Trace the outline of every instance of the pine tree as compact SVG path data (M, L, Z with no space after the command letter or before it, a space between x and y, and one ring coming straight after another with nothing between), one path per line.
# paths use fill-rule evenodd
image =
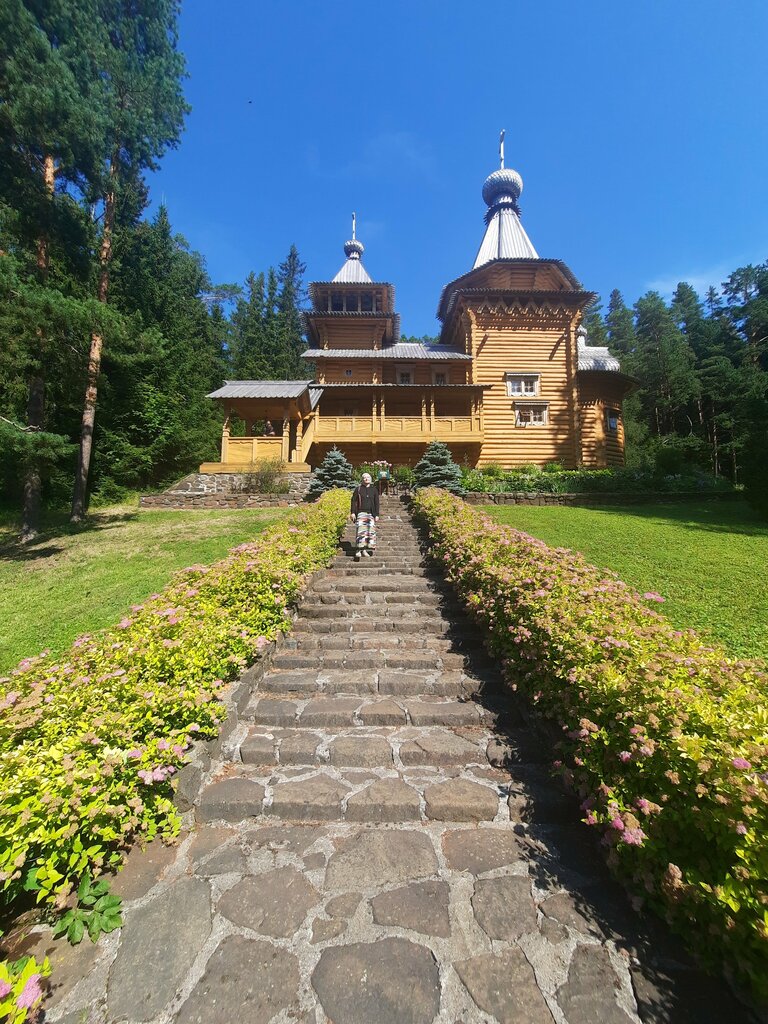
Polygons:
M159 159L167 148L178 144L184 116L188 109L181 92L181 81L185 73L184 57L176 49L178 0L96 0L99 36L95 47L106 127L97 193L104 209L98 259L97 299L101 303L108 303L116 217L120 200L127 190L138 188L144 169L156 169ZM94 331L91 337L80 437L80 449L75 479L71 518L76 522L84 518L104 339L100 332Z
M632 312L625 304L622 296L619 290L615 289L611 292L606 319L606 327L609 347L616 356L621 357L632 353L635 347L635 332Z
M303 283L303 276L307 267L301 260L296 246L292 245L286 258L278 267L277 278L279 287L278 310L281 321L281 354L280 379L303 379L307 370L299 356L305 347L300 309L306 300L306 294Z
M314 472L312 482L308 491L308 497L315 499L328 490L337 488L350 489L354 488L353 468L339 449L335 445L327 454Z
M606 346L608 343L608 333L603 319L602 310L602 304L598 296L585 312L583 324L586 329L590 345L599 346Z
M461 482L462 477L460 467L454 462L449 448L443 442L435 441L428 445L421 459L414 468L415 481L418 487L435 486L460 495L464 493Z

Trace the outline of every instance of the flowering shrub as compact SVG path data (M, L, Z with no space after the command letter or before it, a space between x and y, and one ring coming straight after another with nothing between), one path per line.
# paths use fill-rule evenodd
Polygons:
M763 664L731 660L721 650L706 646L693 632L680 632L649 606L664 600L653 591L640 596L609 571L598 569L564 548L556 549L492 520L445 492L427 488L417 494L414 507L435 540L433 552L475 618L486 627L488 646L502 659L508 679L527 693L537 712L556 722L563 735L555 766L581 798L586 823L600 829L610 865L633 893L635 905L651 904L695 946L707 962L751 983L759 997L768 997L768 681Z
M40 983L41 979L50 975L50 967L47 957L41 966L33 957L24 957L17 961L9 962L0 960L0 1019L6 1024L22 1024L28 1017L30 1010L35 1010L42 1001L43 993Z
M172 802L172 783L193 737L213 737L224 714L219 692L273 638L290 628L290 610L311 572L326 564L334 551L348 511L348 493L336 491L323 496L316 505L294 510L255 539L234 549L227 558L210 566L196 565L180 571L166 589L130 611L116 627L102 634L78 638L68 656L52 665L44 655L23 661L0 685L0 886L5 903L11 903L25 891L36 892L36 901L63 911L86 873L96 878L107 867L116 869L131 842L176 834L180 824Z

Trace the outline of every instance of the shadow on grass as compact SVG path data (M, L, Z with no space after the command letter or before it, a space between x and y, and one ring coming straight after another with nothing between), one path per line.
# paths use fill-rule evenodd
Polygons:
M107 512L95 512L89 515L83 523L72 524L65 513L49 515L43 528L34 540L24 543L16 536L10 535L10 523L8 523L6 537L0 536L0 560L28 562L50 557L61 553L66 546L62 543L57 543L67 538L85 534L92 534L115 528L138 519L138 509L111 513Z

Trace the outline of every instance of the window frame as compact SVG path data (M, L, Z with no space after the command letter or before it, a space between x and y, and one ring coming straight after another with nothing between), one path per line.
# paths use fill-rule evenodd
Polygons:
M613 406L605 407L605 427L607 431L613 434L618 434L622 419L622 414L620 409ZM615 425L611 426L611 420L615 418Z
M396 364L395 369L396 383L402 386L406 386L415 384L415 364ZM407 373L410 379L406 382L400 380L401 375L405 374Z
M431 375L432 379L432 384L438 386L446 386L449 382L449 367L445 364L437 364L432 366L432 371ZM445 377L442 382L437 380L438 375Z
M507 371L504 374L506 392L508 397L515 399L528 399L539 398L541 395L541 373L537 372ZM526 381L524 380L534 380L534 390L531 392L522 391L517 393L512 390L512 385L514 380Z
M541 427L547 427L550 425L549 416L549 402L545 401L540 401L524 400L517 399L514 404L514 425L516 428ZM528 422L521 422L520 417L521 412L526 411L533 415L534 410L542 410L543 416L542 420L539 422L532 419Z

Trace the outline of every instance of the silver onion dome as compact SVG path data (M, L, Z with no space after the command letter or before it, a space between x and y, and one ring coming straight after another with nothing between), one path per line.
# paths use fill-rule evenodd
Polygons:
M364 247L362 243L356 239L352 239L345 242L344 247L344 252L348 259L360 259L364 252Z
M510 168L501 168L489 174L484 183L482 189L482 196L489 208L499 201L508 198L515 204L523 189L522 177L514 170Z

